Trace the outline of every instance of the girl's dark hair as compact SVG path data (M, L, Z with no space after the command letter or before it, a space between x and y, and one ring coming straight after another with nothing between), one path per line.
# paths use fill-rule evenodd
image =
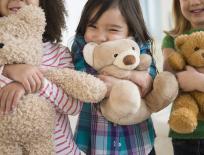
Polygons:
M44 42L48 41L55 42L60 42L61 40L62 34L62 30L66 28L66 24L65 17L67 14L64 4L64 0L40 0L40 7L44 10L46 18L46 20L47 24L45 28L45 32L43 35L43 40Z
M84 36L86 29L88 24L97 22L97 21L105 11L112 7L118 7L128 26L130 34L134 37L136 42L140 43L142 42L149 41L153 42L149 34L148 33L143 17L142 12L140 5L139 0L88 0L82 12L82 15L79 24L77 28L76 33L77 34ZM91 17L96 9L98 9L97 12L94 17L91 18Z

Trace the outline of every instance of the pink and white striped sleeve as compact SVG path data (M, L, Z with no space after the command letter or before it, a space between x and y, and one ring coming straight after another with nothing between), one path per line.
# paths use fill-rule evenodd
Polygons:
M53 103L60 113L61 112L67 114L74 115L78 114L81 110L82 104L82 102L74 98L68 94L67 94L62 90L64 89L58 88L56 84L52 83L46 79L44 81L44 86L41 90L39 95L44 97L52 103ZM54 59L58 59L58 61L54 60L51 60L48 56L47 60L48 60L49 58L49 62L45 60L47 59L46 58L44 59L47 64L45 64L46 67L48 63L49 64L55 66L56 66L59 68L74 68L71 55L67 47L59 50L64 52L63 53L64 54L60 54L60 57L53 57ZM53 63L52 62L52 61L55 62L55 64ZM57 61L58 63L57 65L56 63ZM42 66L44 65L43 63ZM59 52L61 53L63 52Z
M71 115L76 115L81 111L82 103L82 102L78 100L73 98L73 97L67 95L61 88L57 87L57 86L46 79L44 79L44 87L42 88L40 92L40 96L42 96L46 98L50 103L54 104L57 109L59 112Z
M12 80L8 78L3 75L2 74L4 67L5 66L0 66L0 88L4 87L5 85L11 83L12 81Z

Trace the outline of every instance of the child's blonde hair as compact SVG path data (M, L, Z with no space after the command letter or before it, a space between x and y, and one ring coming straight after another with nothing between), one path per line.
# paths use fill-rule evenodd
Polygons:
M180 1L178 0L173 0L173 7L172 9L174 21L174 27L173 29L169 31L165 31L165 33L173 37L175 37L181 34L182 34L187 31L191 29L191 24L183 15L181 11L180 5Z

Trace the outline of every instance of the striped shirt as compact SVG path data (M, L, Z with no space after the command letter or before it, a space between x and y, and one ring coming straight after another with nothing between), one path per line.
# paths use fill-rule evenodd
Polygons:
M56 111L56 121L54 133L54 139L56 154L59 155L79 155L80 153L79 148L78 150L77 146L73 140L73 136L70 124L68 117L68 115L75 115L79 113L81 109L82 105L83 104L79 101L66 94L62 89L58 87L53 83L45 79L44 87L43 87L39 93L39 95L45 98L52 104L54 104ZM65 47L59 44L52 44L49 42L43 44L43 48L44 50L41 68L64 68L68 67L69 68L73 68L72 59L70 53L70 51ZM2 75L0 75L0 86L2 86L10 82L12 81Z
M97 106L97 104L91 104L85 103L80 113L75 135L75 140L79 148L83 151L89 155L148 155L153 147L155 136L153 125L151 118L148 119L140 123L131 125L121 125L115 124L105 119L105 117L101 114L100 110ZM76 37L72 46L72 49L74 64L77 70L80 70L95 74L94 73L93 69L86 63L83 57L82 51L85 44L86 44L84 38L81 36L76 36ZM150 54L150 44L148 42L140 45L140 50L141 54L145 53ZM149 70L149 74L154 78L156 75L156 70L154 61L153 60Z

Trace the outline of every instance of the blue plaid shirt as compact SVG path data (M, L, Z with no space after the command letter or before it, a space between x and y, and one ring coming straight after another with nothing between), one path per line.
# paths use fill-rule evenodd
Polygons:
M97 155L129 155L147 155L152 150L154 142L155 137L155 133L152 122L151 118L148 119L138 124L130 125L118 125L108 121L102 116L96 105L92 105L87 103L84 103L82 110L80 114L74 138L76 143L81 150L88 154ZM82 51L85 44L84 38L80 36L76 36L74 42L72 46L72 52L74 64L77 70L85 71L92 74L97 72L86 63L83 57ZM141 45L140 46L141 53L150 53L150 43L146 43ZM153 60L149 70L150 75L154 78L156 75L156 68Z

